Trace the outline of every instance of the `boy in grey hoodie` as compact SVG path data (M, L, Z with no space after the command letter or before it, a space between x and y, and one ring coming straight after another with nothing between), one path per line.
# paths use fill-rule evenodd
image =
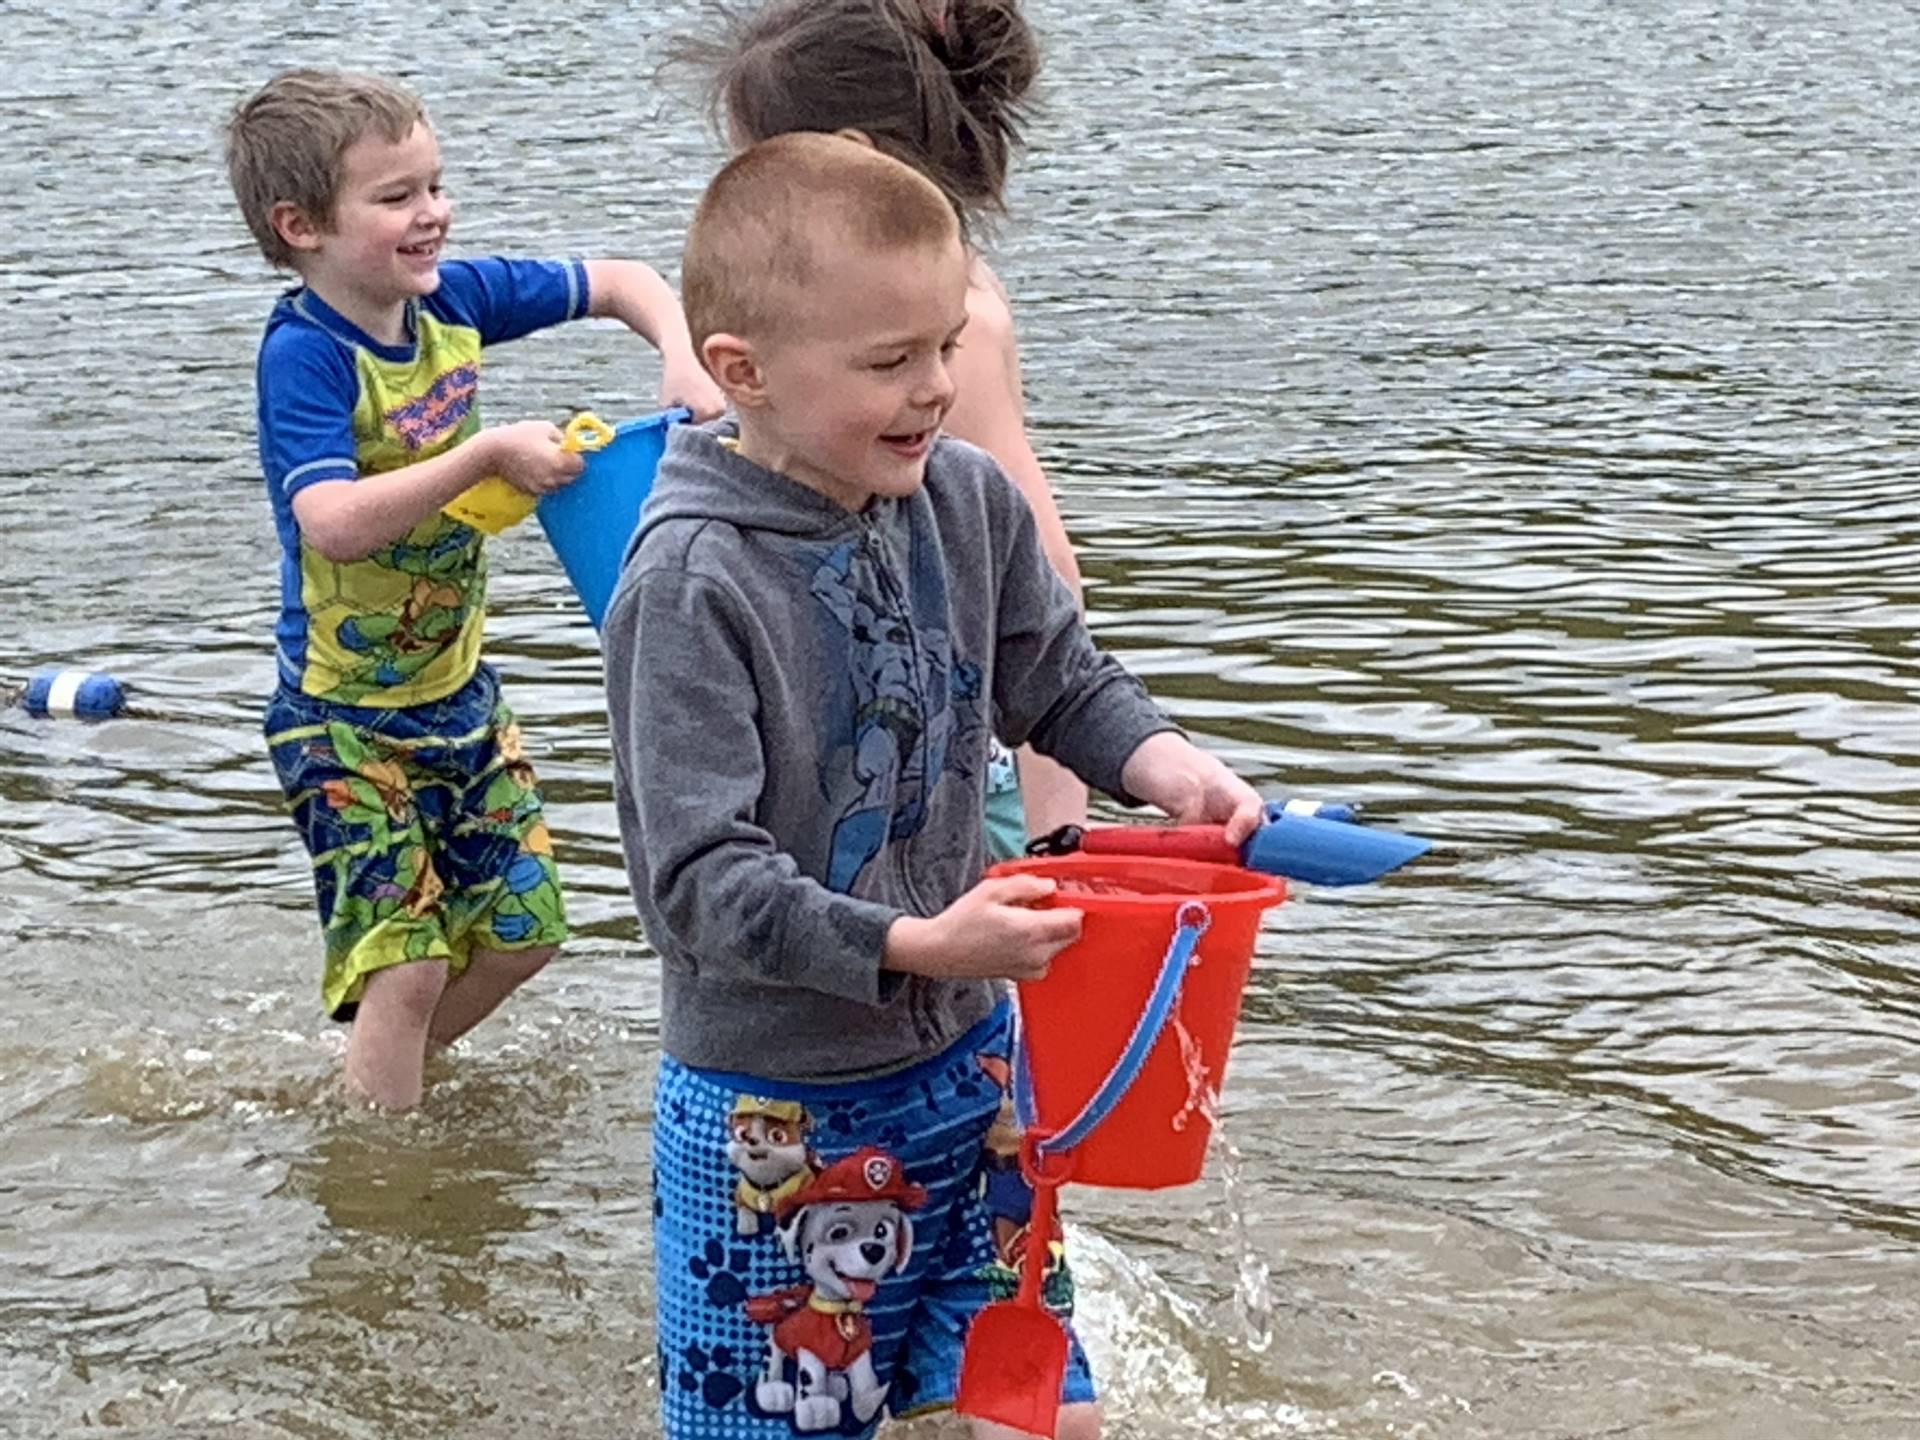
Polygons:
M945 365L966 321L967 256L952 208L919 173L850 138L792 133L745 150L709 186L685 245L683 296L694 341L738 421L674 431L604 628L618 810L632 893L663 970L663 1059L656 1092L655 1171L660 1376L667 1435L869 1434L881 1415L951 1404L966 1330L978 1309L1011 1289L1031 1200L1009 1159L1010 979L1036 978L1079 933L1079 911L1033 908L1053 887L1035 876L983 880L983 785L991 735L1034 744L1102 791L1246 838L1261 817L1258 795L1183 737L1128 673L1097 649L1048 563L1020 492L983 452L938 434L954 391ZM1076 1341L1059 1435L1098 1435L1093 1386ZM1064 1309L1072 1291L1062 1260L1047 1289Z

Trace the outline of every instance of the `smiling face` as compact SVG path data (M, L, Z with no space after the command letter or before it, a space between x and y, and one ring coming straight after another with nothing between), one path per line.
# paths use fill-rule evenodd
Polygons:
M454 210L443 189L440 148L431 127L419 123L398 143L378 134L363 135L344 151L332 215L320 219L286 206L275 215L275 225L295 253L298 272L321 299L380 341L401 339L406 302L432 293L439 285L439 262Z
M823 1297L871 1301L881 1278L904 1266L913 1244L911 1222L893 1201L854 1201L811 1206L802 1213L798 1240L790 1243L790 1251Z
M744 1113L733 1117L730 1123L729 1159L736 1169L756 1185L769 1189L809 1167L805 1135L801 1125L764 1114Z
M777 324L749 341L720 336L724 353L709 360L739 410L741 454L858 512L875 496L905 497L924 481L927 456L956 393L948 364L967 319L967 260L956 233L951 239L888 249L858 246L843 239L815 245L815 269L806 286L784 285Z

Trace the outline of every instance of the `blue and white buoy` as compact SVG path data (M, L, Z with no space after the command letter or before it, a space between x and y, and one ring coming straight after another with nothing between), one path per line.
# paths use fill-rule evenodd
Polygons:
M125 711L127 700L125 688L119 680L107 674L80 670L46 670L35 673L28 681L21 698L27 713L39 718L102 720L117 717Z

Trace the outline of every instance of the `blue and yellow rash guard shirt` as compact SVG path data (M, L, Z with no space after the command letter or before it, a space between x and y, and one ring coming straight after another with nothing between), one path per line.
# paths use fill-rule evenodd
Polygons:
M381 473L425 461L468 439L481 427L477 398L483 348L586 314L589 297L583 262L483 259L442 263L438 290L408 306L409 344L382 345L303 287L281 297L268 321L257 367L259 444L282 549L282 604L276 634L281 683L308 695L344 704L389 708L421 704L449 695L470 680L479 663L486 597L485 539L480 532L439 512L364 560L336 564L303 542L291 502L305 486Z

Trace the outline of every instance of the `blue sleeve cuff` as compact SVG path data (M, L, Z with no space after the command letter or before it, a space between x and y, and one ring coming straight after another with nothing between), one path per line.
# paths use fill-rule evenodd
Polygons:
M591 287L585 259L581 257L572 257L565 262L568 270L570 293L572 297L568 313L570 319L579 319L590 315L591 297Z
M355 460L336 457L328 457L307 462L289 471L280 481L281 492L290 497L312 484L332 480L356 480L359 476L359 469Z

